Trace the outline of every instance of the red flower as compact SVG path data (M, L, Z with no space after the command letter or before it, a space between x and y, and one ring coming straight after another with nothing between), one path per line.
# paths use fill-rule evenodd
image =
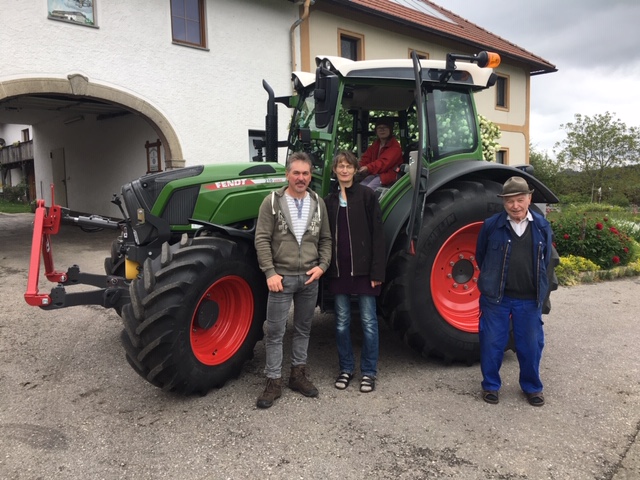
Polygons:
M570 238L570 235L566 233L563 235L563 237L566 241L567 240Z
M616 264L620 263L620 258L618 256L614 256L612 259L612 261L615 265Z
M604 222L608 222L608 218L606 217L604 217L603 220Z
M603 228L603 224L601 223L596 223L596 225L595 226L597 230L602 230Z
M628 247L624 247L623 250L626 254L627 253L629 252L629 248Z
M611 232L617 235L618 234L619 234L618 230L615 227L611 227L609 228L610 232Z

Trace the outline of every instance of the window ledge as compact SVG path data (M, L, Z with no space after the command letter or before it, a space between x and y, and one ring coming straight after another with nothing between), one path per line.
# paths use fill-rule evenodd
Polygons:
M206 51L210 51L209 47L204 47L197 45L179 42L177 41L172 41L172 44L178 46L192 48L198 50Z

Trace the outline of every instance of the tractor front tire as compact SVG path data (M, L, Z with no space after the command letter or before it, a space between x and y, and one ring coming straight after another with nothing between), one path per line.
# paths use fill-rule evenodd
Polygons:
M131 302L123 308L124 331L121 337L127 360L136 372L152 384L167 391L188 395L195 393L203 395L213 388L221 387L230 379L238 376L244 363L252 357L255 344L262 336L262 327L266 312L267 289L263 274L258 268L254 249L248 244L217 237L201 237L190 239L185 235L179 243L172 245L164 243L160 257L145 260L142 277L133 280L130 287Z

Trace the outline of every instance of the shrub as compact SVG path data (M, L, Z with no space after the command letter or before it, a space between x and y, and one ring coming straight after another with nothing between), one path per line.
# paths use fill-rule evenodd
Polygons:
M560 201L563 205L570 204L589 202L590 198L589 195L575 192L573 193L563 194L559 194Z
M583 277L588 277L588 275L584 275L584 272L595 272L600 270L600 267L588 259L582 257L571 255L560 257L559 265L555 267L555 272L558 278L559 284L566 286L575 285L579 283ZM589 278L584 279L589 281Z
M551 221L554 232L556 247L560 256L573 255L583 257L593 262L602 268L609 268L628 264L632 260L635 249L631 238L616 226L618 225L607 215L601 212L585 213L580 214L573 209L569 209L555 216Z
M498 140L501 136L501 131L498 125L489 120L485 117L481 115L478 115L479 124L480 124L481 137L483 152L483 157L485 161L495 162L496 158L496 153L500 148Z
M616 220L616 223L619 230L632 238L637 242L640 242L640 223L637 221L623 220Z
M611 204L622 207L629 207L630 203L629 199L623 194L619 193L614 195L608 200Z
M3 194L5 202L14 203L24 203L27 197L27 185L23 183L13 186L9 186L5 185L3 189Z

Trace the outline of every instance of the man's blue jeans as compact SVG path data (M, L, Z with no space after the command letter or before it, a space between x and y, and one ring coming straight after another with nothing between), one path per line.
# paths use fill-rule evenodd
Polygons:
M265 328L265 339L266 359L265 374L267 378L281 378L283 355L283 339L285 334L287 322L292 301L294 306L293 321L294 331L292 341L291 366L306 365L311 325L317 301L318 291L318 280L306 286L305 283L310 278L306 275L286 275L282 281L284 290L280 292L269 292Z
M537 393L543 391L543 385L540 379L539 369L544 343L542 313L535 300L521 300L504 296L500 304L488 302L481 295L480 302L480 309L481 313L479 337L481 358L481 369L483 377L482 390L498 391L501 386L501 379L499 373L509 337L510 319L513 325L513 329L516 351L520 369L519 381L522 391L526 393Z
M379 352L379 343L378 322L376 310L376 297L371 295L357 295L363 332L363 342L361 352L360 370L362 374L375 378L377 374L377 364ZM351 313L350 295L342 294L335 294L336 332L340 372L353 374L355 369L355 359L350 335Z

